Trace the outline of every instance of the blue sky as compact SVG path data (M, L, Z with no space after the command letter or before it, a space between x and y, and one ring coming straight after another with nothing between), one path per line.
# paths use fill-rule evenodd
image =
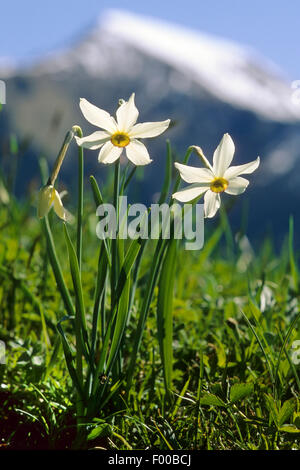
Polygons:
M43 2L36 0L12 0L1 3L0 11L1 17L0 40L0 57L11 57L17 60L28 61L41 56L45 53L71 43L74 38L78 38L101 14L106 8L116 8L160 18L184 26L230 39L253 47L260 53L279 65L287 77L292 80L300 79L300 30L299 26L300 12L300 2L296 0L176 0L126 1L116 0L112 1L102 0L54 0Z

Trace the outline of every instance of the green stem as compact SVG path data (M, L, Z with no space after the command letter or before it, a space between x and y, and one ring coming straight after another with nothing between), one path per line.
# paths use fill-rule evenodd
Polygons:
M188 161L190 156L193 151L194 150L192 146L191 146L188 148L183 161L183 164L187 164ZM176 179L174 187L172 192L174 193L178 191L181 182L181 178L179 173Z
M118 269L117 246L118 231L119 207L119 203L120 169L120 161L118 160L115 165L114 188L114 207L116 212L117 218L117 229L116 238L112 240L112 255L111 278L111 310L112 312L114 307L115 301L115 294L116 282L118 278Z
M166 244L166 240L160 238L158 241L153 259L150 270L150 274L147 283L147 287L143 301L136 331L135 339L128 368L127 377L127 395L130 390L133 377L134 370L136 363L137 355L145 326L146 319L153 295L154 289L156 285L165 251Z
M57 285L62 297L65 307L67 311L70 316L74 316L75 314L74 307L71 298L70 294L64 280L61 267L57 256L50 226L49 221L46 215L41 222L46 236L48 256L52 267L53 272Z
M153 296L153 293L158 280L159 274L164 261L164 257L168 243L167 245L168 240L162 238L162 234L161 232L156 248L150 270L147 287L143 301L136 331L136 334L127 374L127 387L126 392L129 393L131 386L135 366L138 352L140 345L144 329L147 316ZM189 147L184 157L183 163L186 164L188 161L190 156L193 151L193 147ZM180 185L181 180L180 175L178 175L174 185L173 192L177 191ZM171 198L168 205L172 205L173 202ZM171 152L170 147L167 152Z
M83 148L78 145L78 193L77 216L77 230L76 251L78 263L79 275L81 275L82 255L82 231L83 209L83 194L84 172L84 167ZM76 315L75 319L76 331L76 369L80 382L83 383L83 365L81 341L81 327L80 310L78 302L76 302ZM77 423L81 424L84 412L84 407L79 393L77 393L76 410L77 408ZM78 137L82 138L83 134L81 128L78 126L73 126L72 130ZM80 425L78 428L78 435L80 435Z
M74 136L74 133L73 128L70 132L69 130L66 135L63 143L57 158L55 162L53 170L49 179L48 184L53 185L54 185L61 167L62 163L64 159L69 146Z
M77 254L79 269L81 272L82 250L82 230L83 208L83 199L84 167L83 148L78 145L78 196L77 219ZM81 128L78 126L73 126L72 130L78 137L82 138L83 134Z

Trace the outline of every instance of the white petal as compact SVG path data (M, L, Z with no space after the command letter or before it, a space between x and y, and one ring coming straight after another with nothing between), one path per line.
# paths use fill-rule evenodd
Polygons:
M175 162L175 167L179 170L181 178L185 181L189 183L207 183L211 182L214 178L214 176L210 170L206 168L199 168L186 165Z
M170 119L164 121L156 122L141 123L134 125L129 134L131 136L129 137L144 138L148 138L155 137L163 133L168 127L170 123Z
M128 146L126 148L126 154L128 159L134 164L138 166L141 165L146 165L150 163L152 161L146 148L144 144L136 140L132 140Z
M135 94L133 93L127 102L125 101L118 109L116 113L118 130L126 132L130 130L132 126L136 123L139 113L135 105L134 100Z
M81 137L75 136L75 137L77 144L85 148L94 150L100 148L103 144L109 140L110 140L110 136L107 132L103 131L97 131L85 137L79 138Z
M204 199L204 209L205 217L210 218L214 217L214 216L219 208L221 203L220 196L218 193L215 193L210 190L205 194Z
M111 133L113 133L117 131L116 123L113 117L107 112L95 106L85 99L81 97L80 102L80 107L82 112L84 116L90 123L106 130Z
M249 183L250 182L246 179L241 177L236 177L229 180L229 184L225 192L232 195L238 195L243 193L246 189Z
M65 208L64 207L65 215L65 221L71 224L73 224L75 221L75 217Z
M55 212L61 219L66 220L66 215L65 210L62 203L61 199L58 192L55 189L54 204L54 208Z
M59 193L60 199L63 199L68 193L68 191L64 190L63 191Z
M232 166L225 171L224 178L226 179L230 179L235 177L241 174L249 174L256 170L258 167L260 163L260 159L258 156L257 159L249 163L237 166Z
M173 194L172 197L173 198L181 202L188 202L193 200L198 197L199 197L209 189L209 186L205 187L198 184L193 184L189 186L188 186L184 189Z
M214 153L213 160L213 170L216 177L222 177L227 169L231 163L234 154L235 148L233 141L229 134L224 134L224 135L220 143Z
M116 161L120 156L122 152L123 148L115 146L109 141L110 142L105 143L104 145L99 152L98 161L105 164L110 164Z

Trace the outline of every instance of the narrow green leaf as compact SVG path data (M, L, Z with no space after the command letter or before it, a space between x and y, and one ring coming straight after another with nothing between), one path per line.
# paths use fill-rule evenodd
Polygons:
M169 392L172 387L173 350L172 344L173 336L173 294L176 266L177 240L171 239L169 243L164 260L160 276L158 288L157 313L157 319L158 337L160 348L160 353L163 366L165 385L166 391Z
M173 193L177 192L181 183L181 178L179 172L178 172L174 185L172 192ZM185 164L187 164L191 155L193 151L193 148L191 147L190 146L187 150L182 163Z
M185 394L190 382L191 378L192 377L189 377L181 391L180 394L177 399L172 413L170 417L172 421L175 418L177 413Z
M82 356L84 355L87 361L91 364L88 336L86 327L85 312L81 279L77 256L69 235L66 225L64 223L64 231L68 252L71 275L73 283L76 300L75 325L76 345L76 371L81 385L83 382L83 369ZM78 406L81 406L80 402Z
M90 181L94 198L96 206L103 204L103 198L99 187L95 178L91 174L90 179Z
M111 240L111 279L110 277L111 283L111 311L115 303L115 292L118 276L119 276L120 262L118 254L118 239L116 238ZM115 162L114 179L114 199L113 197L114 206L117 216L117 228L119 224L119 201L120 179L120 161L119 159Z
M104 339L102 345L100 356L93 378L92 395L96 395L96 391L99 385L99 375L103 374L105 369L106 360L109 353L109 344L110 346L112 328L116 318L117 312L117 307L115 307L114 310L110 316L106 329Z
M160 204L164 203L167 198L168 194L169 194L172 177L172 170L173 166L172 153L171 146L169 140L167 140L167 154L165 170L165 176L162 189L158 203L159 204Z
M282 346L279 353L277 363L275 374L276 383L275 386L277 384L279 379L280 379L279 370L282 355L283 351L285 355L290 367L293 372L298 388L299 392L300 390L300 379L297 372L296 367L286 349L286 345L289 339L293 329L300 317L300 311L294 318L290 325L289 324L288 330L284 339L283 339L281 334L279 330L278 329L278 334L282 344Z
M94 177L95 176L90 176L90 181L92 189L94 199L96 207L103 204L104 203L102 195L99 187ZM111 262L110 249L109 244L108 244L106 239L102 240L106 251L107 256L107 260L109 268L111 269Z
M119 278L117 284L117 286L115 294L115 298L118 299L120 298L123 288L129 276L133 266L141 247L141 243L142 243L141 239L134 239L131 243L127 251L124 261L120 270Z
M221 225L223 229L225 235L227 248L228 255L229 257L233 257L234 253L234 237L232 231L226 211L223 205L220 208L220 215Z
M295 292L298 288L298 282L299 276L294 254L293 242L294 234L294 220L292 216L290 216L289 223L289 257L291 274L293 282L293 285Z
M101 246L99 255L97 276L94 300L93 316L92 325L91 349L92 353L94 353L96 341L98 322L103 296L105 296L106 282L108 270L107 258L105 249L103 249L104 245ZM105 321L102 317L101 323L102 335L100 336L104 337Z
M52 235L47 215L41 221L45 233L47 244L47 249L48 255L51 265L56 282L64 303L65 307L67 311L70 316L75 316L75 310L71 298L70 294L63 277L62 271L56 252L55 246Z
M173 451L174 450L170 443L169 442L159 428L154 420L153 421L153 422L162 440L167 446L170 451Z
M10 137L10 142L9 140L10 146L10 153L13 155L17 155L19 150L18 142L17 138L15 134L11 134Z
M45 375L45 379L48 377L51 371L57 364L58 359L60 351L61 345L60 337L58 335L55 341L50 360L46 368Z
M127 320L128 314L129 297L130 289L130 279L128 279L125 285L119 300L117 309L118 309L115 323L114 327L113 334L109 356L107 362L106 374L108 375L109 371L110 371L119 352L119 350L122 340Z
M83 205L84 183L84 158L83 147L78 146L78 193L77 216L77 245L76 247L79 270L81 269L82 253L82 233L83 211ZM78 137L82 138L83 134L81 128L78 126L73 126L72 130L76 133Z
M137 169L137 165L136 167L135 164L131 171L128 177L125 180L125 174L124 172L124 177L122 182L120 194L122 195L129 184Z
M70 268L74 289L75 294L79 309L81 324L82 329L85 333L85 339L87 339L86 330L85 310L84 303L82 286L81 281L81 277L79 269L78 261L75 250L72 243L67 229L66 224L64 224L64 228L65 238L66 239L69 258Z
M133 347L127 373L127 394L130 389L134 371L137 355L144 330L147 316L148 312L151 302L154 290L159 274L164 253L165 247L165 240L160 239L157 244L156 248L151 265L150 270L149 276L147 281L146 288L143 298L143 301L137 326L136 331Z
M199 264L203 264L210 256L215 248L218 244L223 234L223 227L219 226L213 232L209 239L208 239L204 245L203 249L200 251L198 261Z
M242 311L244 310L240 310L248 325L255 337L259 345L266 360L267 365L272 383L274 384L274 376L272 366L268 355L265 350L255 329L244 312Z
M65 319L69 319L69 317L64 317L57 323L57 328L61 336L62 340L63 349L68 370L73 383L82 400L84 400L84 394L82 386L82 382L79 378L76 370L73 364L73 355L66 337L60 322L67 320Z
M117 315L114 330L110 353L107 366L109 368L113 362L119 350L127 321L129 313L130 285L130 275L131 271L140 249L141 245L141 239L133 240L127 252L121 269L115 296L117 303Z

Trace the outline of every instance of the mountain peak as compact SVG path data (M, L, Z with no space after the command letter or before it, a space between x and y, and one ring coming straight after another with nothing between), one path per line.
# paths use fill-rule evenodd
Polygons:
M173 69L177 89L184 91L185 83L179 77L183 76L191 83L214 98L237 108L252 112L265 119L277 122L298 122L300 118L300 107L292 99L292 90L290 84L284 79L283 74L277 66L267 59L262 57L251 48L226 39L217 37L170 23L159 19L135 14L120 10L107 10L100 17L93 28L81 39L64 50L58 51L48 55L31 69L27 68L28 72L36 76L76 70L76 66L93 78L105 79L113 73L133 79L142 73L139 69L140 57L153 59ZM153 83L160 77L154 76Z
M300 109L291 100L291 89L277 66L270 61L262 57L255 51L249 47L240 45L231 41L195 31L157 19L138 15L119 10L108 10L101 16L93 35L95 39L104 35L112 36L133 47L164 62L188 75L194 81L198 83L219 99L239 107L244 108L259 114L267 119L283 121L296 121L300 119Z

